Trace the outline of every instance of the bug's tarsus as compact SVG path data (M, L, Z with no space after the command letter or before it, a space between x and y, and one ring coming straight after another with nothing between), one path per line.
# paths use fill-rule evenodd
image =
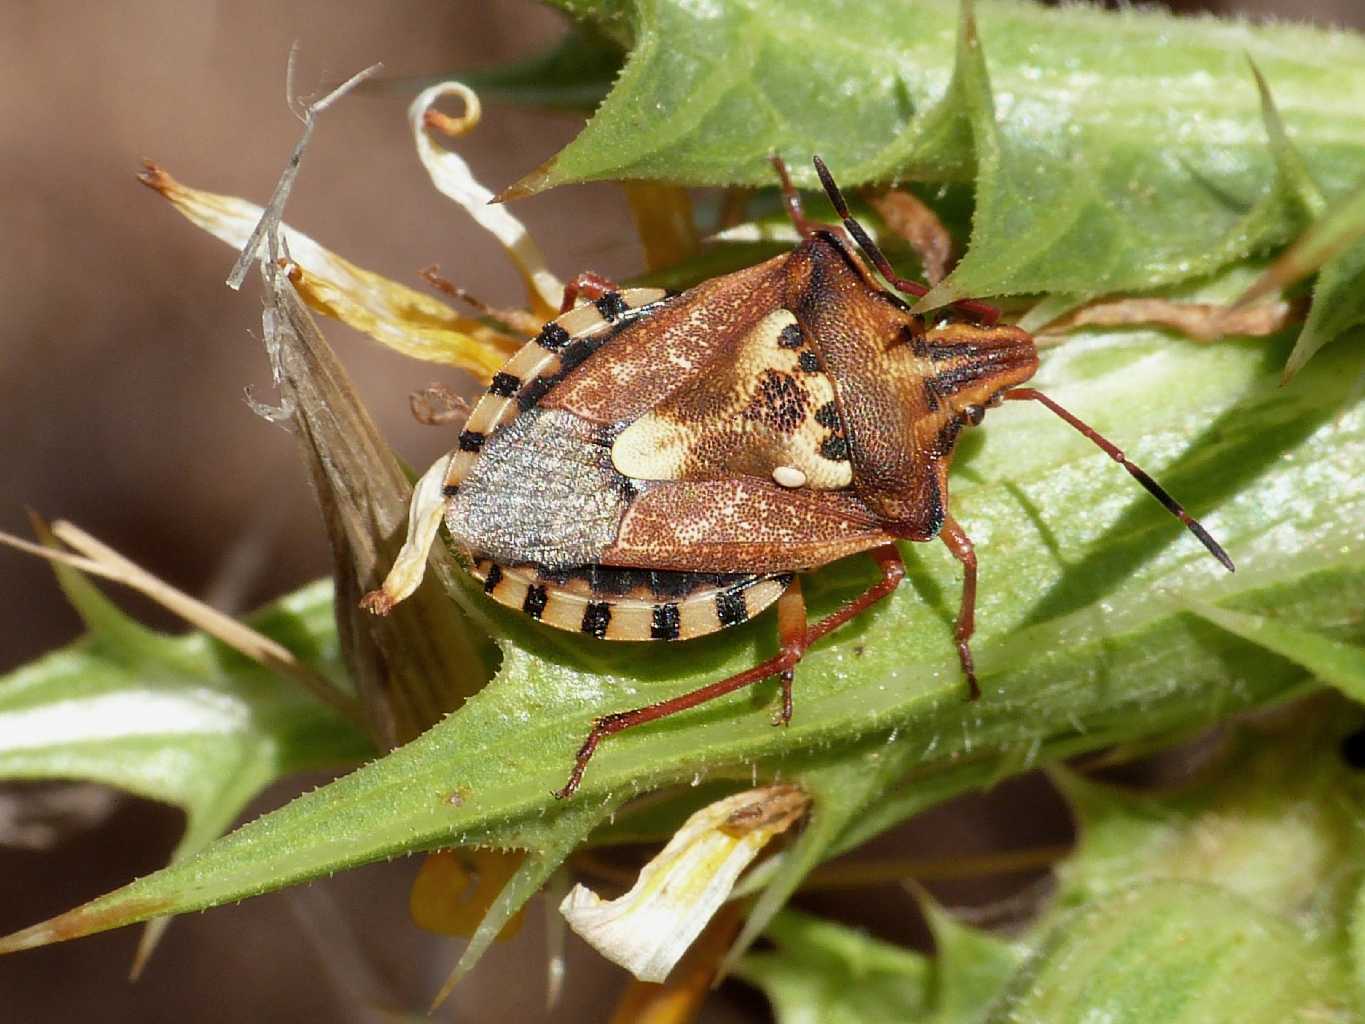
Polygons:
M840 217L844 226L867 258L893 287L901 291L918 297L927 294L929 289L926 285L898 276L890 262L863 227L851 214L843 194L823 160L816 154L813 161L824 190ZM988 326L995 324L1000 316L999 310L987 304L973 301L964 301L953 305Z
M781 651L792 656L798 662L809 642L808 637L807 613L801 579L798 575L778 599L776 608L778 637ZM794 668L789 668L779 674L779 682L781 690L781 704L773 719L774 726L789 726L793 713L793 698Z
M790 724L794 710L792 693L794 681L794 669L789 669L779 674L779 683L781 691L781 703L778 711L774 714L772 723L775 727L779 726L784 727Z
M1031 400L1038 401L1089 439L1114 460L1124 467L1152 496L1185 525L1213 556L1230 572L1235 571L1235 565L1220 544L1174 498L1140 467L1127 458L1123 451L1050 397L1033 388L1014 388L1003 393L1006 400Z
M588 270L579 274L565 285L560 314L566 313L572 309L580 296L592 302L610 293L620 291L620 286L609 279Z
M974 620L977 582L977 561L973 543L955 519L947 516L939 535L951 554L964 566L964 577L960 608L954 634L963 674L968 686L968 700L975 701L980 698L981 692L976 676L970 642L975 630Z
M798 588L795 598L788 601L786 615L779 605L779 631L784 647L777 655L747 670L673 698L635 709L610 714L597 719L577 754L568 782L554 794L559 800L571 796L580 784L587 765L602 739L629 728L673 715L774 676L784 676L793 670L809 646L893 592L905 577L905 568L898 549L893 543L869 551L878 564L883 576L863 593L814 625L802 628L798 638L793 622L798 600L804 617L804 604ZM789 705L788 691L784 695L784 704Z

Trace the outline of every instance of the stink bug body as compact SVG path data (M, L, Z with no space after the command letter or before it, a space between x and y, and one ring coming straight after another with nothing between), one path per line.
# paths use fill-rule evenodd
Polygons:
M572 794L600 740L776 675L782 684L781 723L791 719L793 670L809 645L891 593L905 575L896 542L941 539L964 568L964 587L954 635L970 697L979 696L971 655L977 568L972 542L947 510L947 472L959 433L1004 400L1037 400L1094 441L1176 515L1229 570L1231 560L1201 526L1123 453L1048 397L1023 385L1039 363L1032 335L996 321L990 308L966 302L925 322L895 292L923 294L923 286L900 279L848 210L825 166L816 167L849 235L895 291L879 281L835 229L807 222L780 162L775 161L801 241L792 252L671 296L657 289L619 289L589 274L566 291L565 310L507 362L470 415L455 450L423 478L414 497L408 544L382 588L365 598L380 613L415 589L441 519L490 598L552 626L608 640L684 640L738 625L776 603L780 653L748 670L663 702L597 718L558 797ZM866 592L817 623L808 623L798 574L863 551L872 554L882 575Z

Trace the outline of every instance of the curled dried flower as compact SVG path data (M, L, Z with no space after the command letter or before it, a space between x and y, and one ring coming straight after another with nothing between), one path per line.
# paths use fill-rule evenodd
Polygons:
M634 886L618 899L606 901L582 885L574 887L559 908L572 929L607 957L643 981L662 981L730 894L739 875L774 837L784 832L805 814L810 799L796 786L780 785L750 790L721 800L691 815L665 847L642 870Z

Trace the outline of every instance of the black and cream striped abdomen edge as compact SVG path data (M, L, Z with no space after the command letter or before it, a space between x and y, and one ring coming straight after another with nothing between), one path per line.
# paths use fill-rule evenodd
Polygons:
M472 574L483 583L484 592L502 604L556 628L612 640L684 640L709 634L743 623L775 602L791 583L793 574L749 575L634 570L595 566L569 571L542 570L534 566L507 566L482 558L472 565Z

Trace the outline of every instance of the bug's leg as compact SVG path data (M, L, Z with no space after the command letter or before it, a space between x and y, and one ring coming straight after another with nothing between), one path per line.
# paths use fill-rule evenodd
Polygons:
M439 383L432 383L420 391L411 393L409 397L410 410L415 420L423 425L432 426L446 426L454 423L463 424L473 410L470 404L446 385Z
M1003 397L1008 400L1031 400L1038 401L1094 443L1112 459L1117 462L1172 514L1179 519L1216 559L1229 571L1235 571L1234 564L1226 552L1198 521L1188 514L1186 510L1147 473L1127 458L1123 451L1050 397L1032 388L1015 388L1004 392Z
M961 603L954 633L963 673L969 688L968 700L976 701L981 695L974 669L974 663L970 643L975 627L974 619L977 583L977 563L973 543L953 517L947 517L940 532L940 536L948 550L964 566L964 578Z
M609 279L590 271L579 274L565 286L560 312L565 313L572 309L580 296L592 301L596 300L611 292L619 291L620 287Z
M797 576L779 598L777 603L778 635L782 652L793 652L798 660L808 643L806 638L807 630L806 608L801 585L801 578ZM781 707L773 718L773 725L789 725L793 712L792 690L795 670L794 666L783 671L779 675L782 697Z
M498 321L517 332L534 335L543 325L540 319L532 313L525 310L491 306L461 287L440 275L438 266L434 264L419 271L419 276L441 291L461 301L481 313Z
M770 161L779 178L779 183L783 198L784 205L791 220L803 238L808 238L821 229L827 229L827 226L810 220L806 217L800 195L792 183L785 161L779 156L775 154L770 157Z
M821 621L806 628L800 638L793 636L791 647L786 647L773 657L752 668L682 695L639 708L606 715L596 720L575 758L575 763L565 786L554 794L559 799L567 798L578 788L587 765L601 741L609 735L681 712L792 669L810 645L894 591L904 577L905 569L899 551L893 543L870 551L882 572L882 577L863 593Z
M930 290L924 284L901 277L896 273L889 261L859 222L852 217L844 197L824 162L818 155L813 160L823 187L841 219L844 226L862 251L887 281L896 289L915 296L924 296ZM1000 317L1000 311L987 304L968 300L954 303L954 308L970 315L986 326L994 325Z

